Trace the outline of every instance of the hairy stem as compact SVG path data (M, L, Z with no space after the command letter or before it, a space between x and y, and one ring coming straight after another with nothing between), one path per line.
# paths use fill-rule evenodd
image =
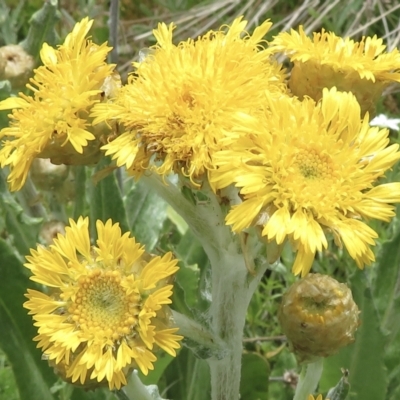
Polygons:
M257 265L254 261L257 257L260 249L258 240L253 238L244 238L231 232L231 228L225 225L225 213L220 204L220 200L212 191L205 181L200 191L206 200L192 202L184 197L180 189L171 183L167 185L158 177L153 175L142 178L182 216L201 243L210 261L212 272L212 303L208 312L211 334L217 338L221 352L211 352L208 361L211 372L212 400L239 400L243 332L247 309L252 296L268 265L266 262ZM192 334L191 326L186 326ZM205 337L199 339L204 341Z
M296 389L294 400L307 400L309 394L313 394L317 386L319 381L322 374L323 366L323 358L319 358L318 360L313 363L308 364L303 366Z
M249 276L242 253L231 251L225 253L220 260L211 260L212 266L212 304L210 310L213 331L222 338L226 345L226 355L222 360L208 359L211 372L212 400L239 400L243 332L248 305L255 290L267 266L265 265L257 270L254 276Z
M159 394L156 386L154 385L146 386L142 383L137 374L135 369L130 376L128 380L128 385L122 389L115 392L117 396L120 400L163 400Z

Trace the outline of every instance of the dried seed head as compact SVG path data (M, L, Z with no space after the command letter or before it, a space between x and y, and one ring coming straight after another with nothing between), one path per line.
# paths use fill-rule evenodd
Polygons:
M352 297L351 291L347 286L326 275L316 274L310 274L293 284L284 295L282 301L279 312L279 318L282 329L288 339L291 348L300 363L309 363L314 361L319 357L326 357L335 353L341 348L353 342L355 332L359 325L359 311Z

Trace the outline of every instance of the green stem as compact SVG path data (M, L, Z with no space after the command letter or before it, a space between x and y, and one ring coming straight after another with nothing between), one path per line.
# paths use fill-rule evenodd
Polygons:
M209 311L214 331L226 342L226 355L222 360L208 359L211 373L212 400L239 400L243 332L248 305L267 266L266 264L258 268L254 276L249 276L243 255L239 252L230 251L225 253L220 260L211 260L212 270L212 303Z
M142 178L152 188L182 216L201 243L210 261L212 272L212 302L208 313L212 334L219 338L219 342L223 343L219 357L211 357L207 359L211 372L212 400L239 400L243 332L247 310L251 298L268 265L267 263L253 263L257 258L260 248L257 238L247 238L246 243L239 236L232 233L230 227L225 225L225 213L221 207L219 198L210 189L206 181L200 190L207 200L191 202L183 196L179 188L171 183L167 185L157 176L153 174ZM249 260L251 260L251 275L249 271Z
M30 178L31 177L27 177L26 181L22 189L18 193L17 191L17 196L21 204L24 208L27 213L34 217L40 218L47 219L47 214L46 210L40 201L40 197L37 191L35 186Z
M139 378L135 369L129 377L127 385L122 389L116 392L116 393L120 400L163 400L160 396L157 389L155 385L147 386L144 385Z
M75 166L73 171L74 177L74 188L75 192L74 201L73 218L76 220L83 214L85 206L86 184L86 170L85 166Z
M119 13L119 0L110 0L110 6L109 13L110 11L109 26L109 43L112 48L109 57L109 61L112 63L118 63L118 35Z
M20 44L26 51L34 57L36 61L39 59L39 53L43 43L44 42L54 45L56 41L56 35L54 29L54 27L60 18L60 14L58 11L58 0L49 0L44 2L42 8L33 14L29 22L30 24L29 30L26 38Z
M316 389L322 374L323 366L323 358L319 358L318 360L313 363L308 364L303 366L296 389L295 395L293 400L306 400L310 394L313 394Z
M225 225L224 217L217 199L210 189L204 188L209 196L209 202L204 202L200 204L193 204L183 196L179 188L171 183L166 183L157 175L153 173L141 178L144 183L150 187L167 202L171 205L174 209L187 223L192 231L197 237L203 246L208 255L213 254L215 257L221 249L227 249L232 241L231 236L230 228Z
M212 333L203 326L184 315L173 310L172 311L172 315L175 323L179 329L178 333L184 336L185 340L184 342L186 346L196 353L202 350L202 354L206 354L211 358L221 359L224 355L226 345L220 338Z

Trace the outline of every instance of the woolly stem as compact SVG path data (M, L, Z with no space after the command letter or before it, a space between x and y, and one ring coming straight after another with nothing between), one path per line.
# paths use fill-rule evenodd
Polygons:
M128 380L128 384L124 388L120 390L115 392L120 400L163 400L159 394L156 385L146 386L144 385L139 378L135 369L130 376Z
M238 252L231 251L225 253L220 260L211 260L212 266L212 302L210 310L211 325L214 330L225 342L225 357L220 360L212 359L208 360L211 372L212 400L235 400L239 399L240 378L241 372L242 340L246 314L249 302L267 266L267 264L259 268L254 276L249 276L243 255Z
M296 389L295 395L293 400L306 400L310 394L313 394L317 387L319 381L322 374L323 368L323 358L319 358L318 360L313 363L308 364L303 366Z
M201 243L210 261L212 272L212 302L209 312L210 328L211 332L222 340L220 357L211 357L207 360L211 371L212 400L239 400L242 348L242 339L247 309L251 298L268 264L264 263L257 267L254 262L259 250L259 242L253 237L245 240L238 235L232 234L231 229L225 225L225 215L218 198L204 181L201 192L207 199L201 202L191 202L183 196L180 190L172 184L165 185L158 176L150 175L143 179L154 189L184 218Z
M195 353L201 350L210 357L214 357L219 359L223 357L225 350L225 343L217 336L208 330L207 328L184 315L172 310L172 315L175 323L179 329L179 334L183 335L185 339L183 343Z

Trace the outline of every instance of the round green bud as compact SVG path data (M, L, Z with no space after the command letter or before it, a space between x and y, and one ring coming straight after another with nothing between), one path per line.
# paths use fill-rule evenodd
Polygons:
M320 357L327 357L335 353L341 348L353 342L355 332L360 324L358 308L353 299L351 291L346 284L340 283L333 278L326 275L316 274L308 274L306 277L294 283L283 296L278 315L282 329L287 337L290 347L300 363L308 363L313 362Z

